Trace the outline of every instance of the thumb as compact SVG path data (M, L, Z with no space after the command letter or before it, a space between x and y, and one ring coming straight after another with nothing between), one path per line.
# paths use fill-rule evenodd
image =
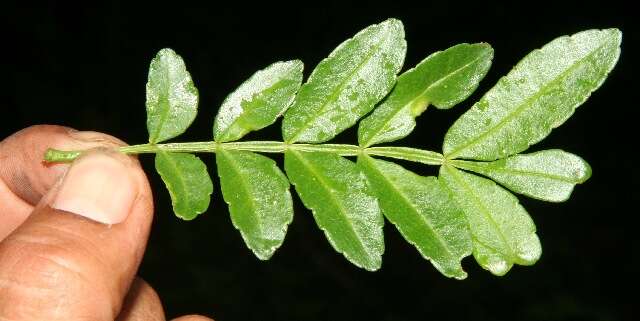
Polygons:
M97 149L86 154L74 162L73 166L69 169L62 179L59 185L54 187L54 191L49 193L47 201L52 208L76 214L104 224L116 224L125 220L139 195L140 189L139 183L136 179L137 172L133 162L127 157L109 149Z
M89 152L74 162L63 177L42 199L25 222L0 244L0 319L21 320L45 319L50 320L70 320L74 319L111 320L115 319L141 260L148 236L153 211L152 198L147 180L137 161L112 150L102 149Z

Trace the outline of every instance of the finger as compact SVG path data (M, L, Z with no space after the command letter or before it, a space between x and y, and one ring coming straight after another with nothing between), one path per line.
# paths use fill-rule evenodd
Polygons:
M49 148L65 150L84 149L101 146L110 147L125 145L123 142L112 136L94 132L79 131L66 127L51 125L37 125L26 128L3 140L0 144L0 159L2 163L0 170L0 177L16 195L31 205L35 205L40 199L66 170L67 164L43 162L44 153Z
M126 297L120 314L116 320L119 321L165 321L165 316L161 302L156 292L150 285L140 278L136 278L133 283Z
M206 317L198 315L189 315L188 316L184 316L177 318L171 320L173 321L214 321L213 319Z
M0 179L0 242L18 226L24 222L29 213L33 210L33 206L27 203L23 200L15 195L4 182Z
M42 158L47 148L52 148L74 150L83 150L99 146L110 146L123 145L124 143L110 136L93 132L79 132L66 127L47 125L40 125L27 128L16 133L0 142L0 196L0 241L23 222L31 212L34 206L68 168L67 164L42 162Z
M138 163L131 158L114 151L96 150L81 157L73 163L58 185L54 186L35 208L26 221L0 244L0 320L72 320L79 319L102 320L114 320L117 315L140 262L147 240L153 211L152 197L148 182ZM116 224L108 226L97 221Z

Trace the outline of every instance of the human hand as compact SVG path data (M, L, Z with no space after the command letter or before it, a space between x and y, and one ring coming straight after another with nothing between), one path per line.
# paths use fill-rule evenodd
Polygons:
M153 202L149 183L137 160L114 151L113 148L125 144L113 137L95 132L81 132L58 126L33 126L16 133L0 142L0 320L109 320L144 321L165 320L162 305L155 291L146 283L135 275L145 250L153 213ZM44 151L50 147L61 149L93 149L72 164L47 164L42 161ZM181 321L212 320L202 316L188 316L175 319Z

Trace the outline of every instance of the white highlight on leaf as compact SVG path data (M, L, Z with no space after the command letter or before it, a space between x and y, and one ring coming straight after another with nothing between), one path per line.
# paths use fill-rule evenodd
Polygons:
M618 60L620 51L621 33L616 29L582 31L574 35L557 38L540 49L533 51L523 59L470 109L455 122L446 134L443 146L444 155L449 159L462 158L490 161L503 158L521 152L541 140L570 117L578 106L582 104L603 82Z
M352 126L361 117L372 109L391 89L404 60L406 45L402 23L394 19L390 19L382 23L371 26L361 31L352 38L342 43L325 59L315 68L308 80L301 88L294 103L285 115L283 123L283 136L286 142L323 142L332 138L340 132Z
M296 92L302 80L302 62L297 60L282 62L277 62L254 74L225 99L216 117L214 127L214 133L216 140L229 141L238 139L251 130L257 130L272 124L278 117L284 113L294 100Z
M146 90L147 126L151 143L158 143L175 137L183 133L195 119L197 113L198 99L198 92L191 78L181 57L170 49L166 48L159 51L155 58L151 62Z

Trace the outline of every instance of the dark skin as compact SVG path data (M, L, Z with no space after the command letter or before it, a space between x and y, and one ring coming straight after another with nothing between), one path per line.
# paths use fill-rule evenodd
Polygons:
M78 132L72 129L58 126L33 126L16 133L0 142L0 320L109 320L144 321L165 320L162 304L156 292L145 281L135 276L145 250L153 215L153 202L149 183L136 158L117 153L112 149L125 143L111 136L92 132ZM92 150L73 164L47 164L42 161L43 152L48 148ZM181 321L212 320L206 317L193 315L173 319Z

